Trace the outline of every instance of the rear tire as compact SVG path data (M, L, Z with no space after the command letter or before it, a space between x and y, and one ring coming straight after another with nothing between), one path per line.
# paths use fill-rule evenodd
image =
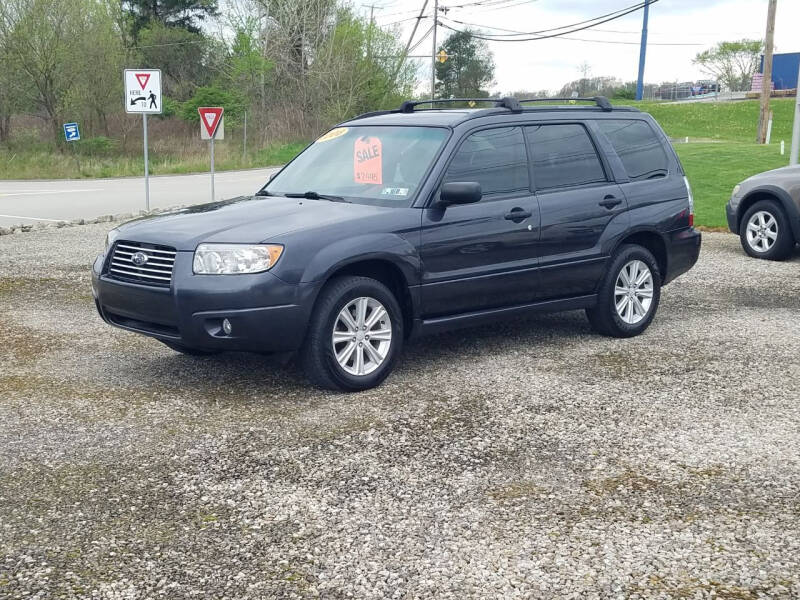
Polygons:
M604 335L621 338L633 337L645 331L652 321L656 313L660 299L661 277L656 259L645 247L630 244L621 246L613 256L598 293L598 300L595 306L586 310L587 317L595 330Z
M743 248L748 255L755 258L778 261L786 259L793 251L795 242L789 221L780 205L775 200L763 200L757 202L746 211L741 221L740 228L740 240Z
M401 351L403 342L403 317L398 301L387 287L378 281L367 277L346 276L331 280L321 291L309 324L308 332L299 356L301 365L308 379L319 387L343 391L362 391L379 385L391 372Z
M163 341L165 340L159 340L165 345L171 349L179 353L190 356L209 356L221 353L221 351L217 350L206 350L188 347L178 343Z

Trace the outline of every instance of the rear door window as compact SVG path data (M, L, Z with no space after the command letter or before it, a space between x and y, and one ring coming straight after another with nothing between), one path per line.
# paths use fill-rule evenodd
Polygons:
M648 123L641 120L601 120L596 122L600 129L608 138L621 160L630 180L637 181L665 177L669 171L668 159L660 140Z
M603 182L607 180L603 167L594 145L585 128L579 124L555 124L526 127L527 134L532 156L534 184L538 190L575 186Z
M469 135L459 148L447 169L443 182L468 182L477 181L481 186L484 196L494 194L505 194L523 190L529 191L529 173L524 139L521 127L505 127L478 131Z

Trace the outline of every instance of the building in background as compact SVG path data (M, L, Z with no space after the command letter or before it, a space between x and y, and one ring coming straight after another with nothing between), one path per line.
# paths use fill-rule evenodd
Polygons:
M791 53L773 54L773 67L772 76L773 90L796 90L798 83L798 68L800 68L800 52ZM754 76L753 83L754 87L758 79L758 89L753 88L753 91L761 91L761 82L763 78L763 68L764 58L762 54L760 63L758 76Z

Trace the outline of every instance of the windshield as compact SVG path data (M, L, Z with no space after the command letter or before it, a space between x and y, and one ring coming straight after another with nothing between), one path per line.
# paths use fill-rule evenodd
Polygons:
M337 127L318 139L273 179L265 188L268 193L277 195L315 192L320 195L339 196L350 201L385 206L409 206L424 176L448 135L448 129L433 127L382 126Z

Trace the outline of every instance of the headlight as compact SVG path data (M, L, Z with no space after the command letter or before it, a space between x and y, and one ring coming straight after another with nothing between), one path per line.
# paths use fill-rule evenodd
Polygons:
M107 234L105 241L105 251L106 253L114 242L115 242L119 235L119 230L115 228L115 229L110 230Z
M741 186L742 185L738 184L733 188L732 194L732 198L733 197L737 196L741 188Z
M283 245L211 244L200 244L194 253L193 266L193 273L198 274L242 274L263 272L268 270L277 262L283 251Z

